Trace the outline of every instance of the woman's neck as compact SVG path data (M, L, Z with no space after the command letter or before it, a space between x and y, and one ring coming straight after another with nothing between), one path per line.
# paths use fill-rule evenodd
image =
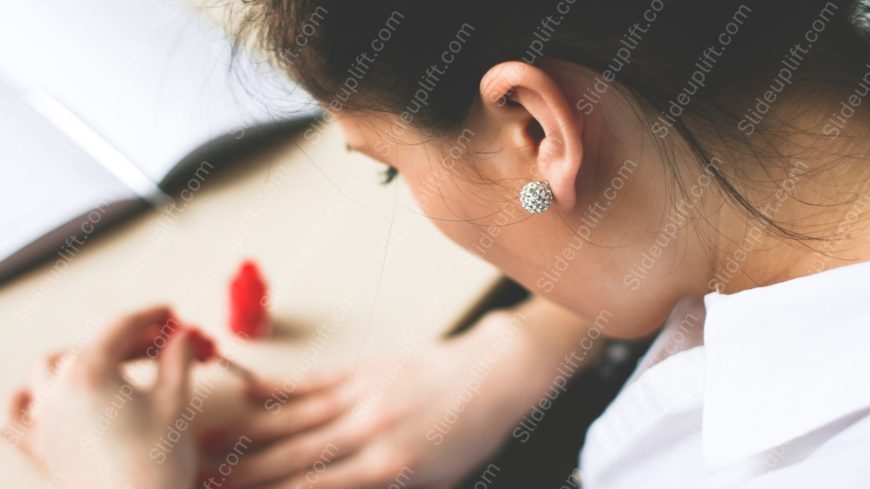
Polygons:
M715 224L715 245L711 254L712 284L722 292L731 292L774 283L870 259L870 164L867 160L870 155L866 126L855 121L852 131L837 138L822 136L823 117L806 112L790 119L791 134L774 140L779 142L759 148L757 155L740 163L741 174L735 177L741 191L765 216L782 228L780 233L760 219L751 217L734 205L721 205ZM794 233L791 238L783 233Z

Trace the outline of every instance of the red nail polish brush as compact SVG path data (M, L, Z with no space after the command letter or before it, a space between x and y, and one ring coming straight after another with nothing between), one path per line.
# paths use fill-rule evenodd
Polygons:
M247 382L253 382L256 378L254 373L218 352L216 345L213 340L207 337L197 328L188 328L188 338L194 351L195 358L201 362L207 362L213 360L217 360L229 370L233 372Z

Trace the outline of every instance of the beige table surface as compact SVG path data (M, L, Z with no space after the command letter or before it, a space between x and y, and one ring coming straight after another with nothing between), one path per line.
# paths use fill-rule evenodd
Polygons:
M430 343L471 309L497 281L497 271L447 241L417 210L407 189L400 183L383 188L378 181L381 166L359 155L346 153L338 127L330 127L318 141L307 141L300 135L250 156L240 164L206 177L204 185L178 213L150 212L111 232L98 235L62 269L49 263L0 289L0 356L4 365L0 377L0 397L5 400L12 389L26 382L33 367L49 352L78 344L119 314L151 304L170 303L183 316L219 338L228 355L267 374L279 377L355 364L360 356L364 359ZM258 260L271 287L276 334L266 342L248 343L232 340L227 327L227 280L246 256ZM48 488L48 482L8 444L0 444L0 488Z

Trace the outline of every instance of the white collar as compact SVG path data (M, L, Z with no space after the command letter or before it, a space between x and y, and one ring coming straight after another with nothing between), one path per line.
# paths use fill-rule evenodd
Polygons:
M706 316L704 327L704 341L706 372L703 417L703 454L706 468L712 470L723 468L752 455L777 447L850 414L870 406L870 388L865 377L870 370L870 262L863 262L729 295L710 293L705 296Z

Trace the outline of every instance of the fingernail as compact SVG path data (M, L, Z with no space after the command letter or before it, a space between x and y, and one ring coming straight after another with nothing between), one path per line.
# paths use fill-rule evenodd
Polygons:
M226 481L226 477L222 476L218 471L207 471L199 474L196 486L199 489L213 489L222 487Z
M170 311L169 316L166 321L164 326L169 336L171 336L183 329L181 320L176 315L174 312Z
M229 435L227 431L221 428L208 431L200 437L200 446L205 450L211 452L218 452L222 451L229 446Z
M253 377L250 381L246 383L243 389L245 394L250 401L257 402L267 399L273 396L273 390L263 381L256 377Z
M213 358L216 353L216 346L213 340L207 337L196 328L189 328L186 338L193 350L194 356L198 361L205 362Z

